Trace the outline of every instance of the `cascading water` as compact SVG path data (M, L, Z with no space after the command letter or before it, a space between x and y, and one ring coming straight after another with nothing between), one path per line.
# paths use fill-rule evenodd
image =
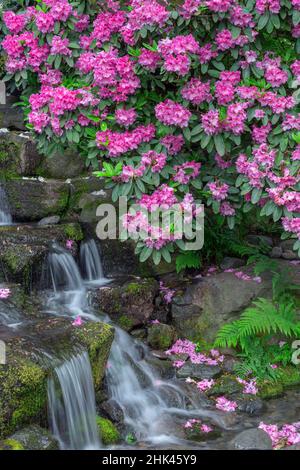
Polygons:
M11 225L12 223L12 217L10 213L9 205L7 199L6 194L4 190L0 184L0 226L3 225Z
M80 264L81 270L84 280L90 283L94 283L99 286L109 281L104 277L99 251L97 246L95 240L91 239L90 240L83 242L80 247Z
M96 408L94 386L88 352L81 352L71 358L55 369L53 377L48 380L48 401L50 425L53 433L60 445L61 449L68 450L78 450L99 449L101 445L97 428L96 419Z
M48 255L44 271L43 282L47 285L51 285L53 291L48 300L48 311L55 314L74 316L80 315L85 316L84 310L86 303L86 290L77 265L71 253L56 244L53 244Z
M202 408L198 395L194 397L188 396L184 385L173 378L163 379L160 370L150 362L154 359L143 344L135 340L120 328L115 326L115 338L110 355L107 376L108 394L118 405L123 411L125 424L128 430L132 430L139 441L144 441L151 445L166 443L174 445L182 444L183 434L174 433L172 423L179 419L180 423L179 427L182 431L182 423L186 417L209 417L209 411ZM49 404L52 425L55 433L74 436L81 433L81 422L83 418L77 417L88 412L77 402L81 402L83 384L78 389L74 387L70 377L73 373L77 383L83 380L91 380L78 370L82 365L79 360L68 361L55 371L59 380L63 396L70 401L70 406L65 409L56 397L54 400L53 381L49 386ZM86 303L86 292L78 269L74 259L70 253L56 246L48 259L48 267L54 290L59 295L64 294L64 315L68 314L74 317L74 311L82 313L89 319L111 323L108 317L102 318L96 317ZM86 247L81 252L81 258L86 255L85 265L89 264L91 251ZM62 428L64 419L67 423L68 431L57 431ZM72 298L76 298L76 302L68 303L70 290L72 290ZM69 446L83 446L82 442L74 441ZM60 438L62 446L66 446L64 438ZM89 421L85 422L94 427L94 422ZM89 446L94 447L93 437ZM92 272L91 265L88 272ZM81 380L77 378L81 373Z

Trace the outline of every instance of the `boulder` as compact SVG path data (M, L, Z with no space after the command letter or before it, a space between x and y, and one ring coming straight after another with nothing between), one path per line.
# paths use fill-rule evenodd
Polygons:
M222 372L220 366L214 366L202 364L194 364L188 361L182 367L178 369L177 374L177 378L186 378L190 377L197 380L214 379L220 376Z
M156 280L152 278L145 279L135 278L129 280L125 280L102 287L91 292L92 304L99 310L107 314L123 328L129 331L134 327L146 323L150 318L154 309L154 299L158 292L158 284Z
M9 179L21 176L33 176L35 173L41 160L41 157L29 133L11 132L0 129L0 179Z
M44 429L37 425L31 425L17 432L10 437L4 441L4 446L6 442L12 441L19 444L22 448L22 450L35 450L39 451L48 450L58 450L59 448L58 442L55 439L46 429ZM0 450L1 448L1 442L0 444Z
M67 212L69 207L70 189L70 184L61 181L53 180L44 180L41 178L36 179L23 178L7 181L4 185L14 222L15 221L25 222L34 221L38 221L45 217L56 215L61 215Z
M177 334L175 328L169 325L161 323L156 324L152 324L148 329L148 334L147 339L148 343L152 348L160 350L167 350L177 339Z
M225 257L222 261L220 265L220 268L223 270L232 269L241 267L245 265L245 261L239 258L231 257Z
M55 225L59 223L61 218L59 217L61 216L50 216L42 219L38 222L38 225L41 226Z
M246 241L250 244L259 246L259 245L263 244L267 246L272 247L273 245L273 240L271 237L264 235L251 234L246 237Z
M23 110L19 107L12 107L18 100L18 98L13 96L6 96L6 104L0 104L0 128L7 128L15 130L16 129L21 131L26 130L24 115Z
M219 273L203 278L195 278L191 284L186 284L186 287L182 294L174 297L172 304L172 323L181 337L186 337L192 340L198 341L202 338L208 341L214 340L216 333L223 324L238 318L241 312L252 303L252 301L259 297L272 297L272 291L271 274L269 272L262 274L262 282L248 281L237 278L234 273L224 272ZM296 283L300 284L300 266L294 266L283 260L278 260L278 270L284 270L289 269L293 278ZM251 267L242 268L243 272L251 276L255 276Z
M80 348L87 349L90 358L96 391L100 390L103 377L106 369L106 365L114 335L114 329L108 325L99 322L95 323L85 323L80 327L73 328L71 319L52 318L26 323L22 327L15 331L1 327L1 339L6 343L7 356L6 365L0 367L0 438L4 439L16 430L33 423L43 426L47 425L47 382L53 368L61 363L61 357L67 358ZM51 357L50 362L46 357ZM44 351L46 355L42 353L38 351Z
M230 447L233 449L242 450L272 450L272 442L270 438L267 433L260 429L254 428L242 432L236 436L232 443Z
M49 249L49 245L54 241L64 246L67 239L71 238L78 242L83 236L79 224L64 224L52 226L39 226L33 227L29 225L0 227L0 268L3 278L11 282L18 282L29 288L32 283L40 282L41 276L42 266Z
M39 175L52 179L61 179L74 178L83 174L86 170L85 161L83 157L78 154L75 149L70 148L61 153L56 153L49 156L43 156L39 169Z

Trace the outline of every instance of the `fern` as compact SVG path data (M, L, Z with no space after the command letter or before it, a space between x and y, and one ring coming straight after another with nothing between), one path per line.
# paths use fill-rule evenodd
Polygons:
M223 326L218 332L215 343L217 347L235 347L240 346L243 351L247 346L247 340L252 337L258 336L262 336L279 333L287 337L296 336L300 334L300 323L295 322L295 312L293 303L280 303L277 305L273 302L267 299L260 298L250 307L243 312L239 320Z

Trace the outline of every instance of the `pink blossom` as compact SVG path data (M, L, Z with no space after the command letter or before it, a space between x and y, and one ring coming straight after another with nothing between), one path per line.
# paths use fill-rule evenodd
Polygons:
M216 400L216 408L222 411L227 412L234 412L237 407L238 406L236 402L228 400L223 395L222 397L218 397Z
M0 288L0 299L7 299L11 294L11 290L8 288Z
M200 391L204 392L210 389L215 383L215 381L213 379L209 380L207 379L205 379L197 383L197 387Z
M133 124L136 119L137 115L137 114L134 108L129 108L131 109L117 109L115 113L116 122L121 125L127 128Z
M155 108L155 114L157 119L163 123L167 125L171 125L178 126L183 128L188 126L189 121L191 114L189 110L183 106L169 99L168 99L163 102L159 103Z
M82 326L83 324L82 318L79 316L78 315L74 321L73 321L72 325L78 327Z

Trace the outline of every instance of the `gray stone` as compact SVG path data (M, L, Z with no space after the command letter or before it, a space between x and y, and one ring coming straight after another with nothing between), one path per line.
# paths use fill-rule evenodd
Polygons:
M175 328L169 325L161 323L156 324L152 324L148 329L148 334L147 339L148 343L152 348L162 350L166 350L175 342L177 338L177 334Z
M6 100L6 104L0 104L0 128L5 128L21 130L21 131L26 130L25 122L24 117L24 113L20 107L13 107L13 104L17 102L18 98L11 96L7 96Z
M281 242L280 243L280 247L281 247L283 251L293 251L293 247L295 243L295 239L287 239L289 240L285 240Z
M156 280L152 278L145 279L137 278L133 278L129 280L127 278L92 291L91 294L91 301L95 308L110 315L112 319L118 322L120 326L128 331L139 325L147 323L152 315L154 308L154 299L158 292L158 284Z
M64 182L56 180L48 180L23 178L14 180L7 181L4 186L11 209L12 214L14 221L38 221L53 214L60 215L65 213L69 207L70 185Z
M39 226L54 225L59 224L60 220L60 216L48 216L50 217L46 217L40 220L38 223Z
M274 247L273 247L271 252L270 255L271 258L281 258L281 257L283 253L283 251L281 247L280 246L276 246Z
M36 283L40 284L43 263L49 250L49 246L52 242L56 242L64 246L68 238L70 233L75 234L82 235L81 229L78 224L64 224L52 226L39 226L33 227L28 225L0 227L0 271L3 271L4 278L11 282L19 282L28 287L32 284Z
M57 153L50 156L44 156L40 168L40 174L48 178L59 179L73 178L82 175L86 171L85 162L84 158L77 153L75 149L69 148L71 149L67 149L62 153Z
M216 378L221 375L222 372L219 366L210 366L203 364L193 364L190 362L186 362L182 367L178 369L177 374L177 378L185 378L190 377L199 380Z
M251 244L253 245L257 245L259 246L262 242L262 244L267 245L271 247L273 246L273 240L270 236L251 234L246 237L246 241Z
M270 438L267 433L260 429L254 428L242 432L236 436L232 443L232 448L239 450L272 450L272 442Z
M241 395L238 397L234 397L234 400L237 402L239 411L246 413L250 415L254 415L256 416L261 414L264 410L266 406L262 399L258 397L252 395L248 395L246 393L245 395Z
M283 259L290 260L294 260L298 259L298 256L296 252L291 250L287 250L283 252L282 257Z
M122 409L118 403L113 399L109 399L101 404L100 410L103 412L105 416L113 422L119 424L123 422L124 420L124 414Z
M37 451L46 450L58 450L59 448L58 443L52 435L46 430L36 425L31 425L17 432L9 438L19 443L23 446L24 450L39 450Z
M222 261L220 265L221 269L224 270L228 269L237 268L241 267L245 265L245 261L239 258L231 257L225 257Z
M41 161L41 156L38 152L36 146L29 133L11 132L1 132L0 135L1 163L0 175L5 179L11 179L12 177L25 176L33 176L35 173Z

